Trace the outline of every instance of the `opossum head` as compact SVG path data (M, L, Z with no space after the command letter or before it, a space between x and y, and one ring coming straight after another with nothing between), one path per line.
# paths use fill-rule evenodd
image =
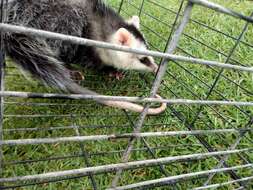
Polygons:
M108 64L116 68L126 70L134 70L152 72L156 73L155 72L157 71L158 67L153 58L154 57L148 56L135 54L118 51L114 51L108 50L107 55L107 64ZM124 26L124 27L119 28L110 38L109 42L118 45L126 46L132 48L142 50L147 50L147 44L145 39L143 35L140 31L140 24L139 17L137 16L133 16L132 18L128 20Z

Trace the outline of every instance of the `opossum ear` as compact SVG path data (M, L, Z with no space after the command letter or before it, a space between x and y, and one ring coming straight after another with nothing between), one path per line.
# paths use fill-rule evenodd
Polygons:
M138 29L140 29L140 20L138 16L132 16L132 18L128 20L129 25L130 24L132 24Z
M131 46L132 37L130 32L124 28L121 28L116 32L115 37L118 43L122 44L120 45Z

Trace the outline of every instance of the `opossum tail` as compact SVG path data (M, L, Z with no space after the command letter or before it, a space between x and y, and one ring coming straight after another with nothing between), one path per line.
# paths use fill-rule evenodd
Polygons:
M57 88L63 91L76 94L97 95L97 93L82 87L76 83L71 79L70 72L67 68L65 68L62 62L58 60L56 55L47 44L45 40L42 39L38 39L19 34L7 34L5 37L5 47L7 55L18 65L22 67L24 70L29 72L34 77L44 82L45 84L54 88ZM117 101L98 100L97 102L101 103L108 106L115 107L132 111L137 112L143 111L143 106L129 102ZM148 112L149 115L154 115L162 113L166 108L166 104L162 104L160 108L150 108Z

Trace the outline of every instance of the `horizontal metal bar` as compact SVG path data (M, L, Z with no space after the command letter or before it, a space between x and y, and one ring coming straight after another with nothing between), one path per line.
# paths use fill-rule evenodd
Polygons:
M9 101L5 101L4 103L9 105L20 106L34 106L32 107L39 106L77 106L75 107L83 106L87 106L87 104L81 103L59 103L61 102L57 103L49 103L33 102L21 102Z
M241 187L234 189L235 190L245 190L245 187L241 186Z
M200 99L204 97L202 97L192 89L195 89L193 88L185 82L179 78L178 77L178 76L173 75L172 72L167 71L167 74L173 78L177 83L178 85L179 83L178 87L181 86L191 94L196 99ZM207 107L208 107L218 115L218 116L224 120L225 119L223 115L224 114L219 113L219 112L215 107L211 105L207 105ZM214 92L220 96L219 98L224 100L222 101L230 101L225 97L224 97L222 93L217 91L218 90L214 90ZM243 109L235 105L238 110L247 115L249 115L244 111L246 110L241 110ZM203 85L199 85L201 86L199 87L204 89ZM210 87L209 84L207 87L211 88Z
M105 135L83 136L66 137L50 138L44 138L28 139L6 140L0 141L0 145L6 145L10 146L23 145L47 144L74 142L93 141L110 140L115 139L130 138L151 137L164 137L171 136L192 135L208 135L220 133L240 133L246 131L253 131L253 127L248 129L222 129L204 130L182 131L177 131L159 132L155 132L135 133L113 134L109 135Z
M253 180L253 176L249 176L251 177L245 177L237 180L233 180L226 182L215 184L204 186L195 188L192 190L199 190L208 189L213 188L211 189L216 188L217 188L228 185L239 182L249 181Z
M237 18L242 19L248 22L253 23L253 19L250 17L244 15L240 13L234 11L230 9L224 7L218 4L211 2L210 2L206 0L188 0L191 2L195 4L197 4L214 10L222 13L230 15Z
M76 128L76 126L65 126L61 127L49 127L33 128L12 128L4 129L3 132L6 133L20 132L37 131L48 131L65 130L72 130ZM131 127L128 125L88 125L84 126L78 126L78 128L84 129L82 128L96 129L101 128L116 128L114 127L120 128L124 128Z
M152 186L160 184L165 184L163 183L169 184L169 182L172 182L180 180L185 180L194 177L206 175L214 173L218 173L228 171L242 169L246 168L251 167L253 166L253 164L247 164L245 165L241 165L232 167L216 169L209 170L197 172L184 174L179 175L175 176L168 177L152 180L141 182L124 186L112 188L106 189L109 190L125 190L130 189L143 188L147 186Z
M0 23L0 31L19 33L27 35L39 37L44 38L48 38L52 39L65 41L81 45L94 46L100 48L105 48L114 50L127 52L144 55L148 55L156 57L166 58L167 59L180 61L188 63L213 66L229 69L240 70L242 71L253 72L253 67L247 67L235 65L227 64L215 61L210 61L206 60L187 57L183 56L164 53L153 51L144 50L129 48L125 46L121 46L108 43L104 42L87 39L78 37L51 32L41 30L30 28L19 26L15 26L13 25Z
M204 46L211 50L224 56L224 57L228 57L227 56L224 52L222 52L207 44L199 40L198 39L191 36L186 33L182 33L183 36L190 39L195 42ZM151 15L143 10L142 13L144 15L146 15L161 23L165 25L165 26L172 27L172 25L164 22ZM153 33L159 38L164 40L165 41L167 40L160 34L156 32L152 29L143 24L140 24L149 31ZM238 61L232 58L230 58L231 62L232 62L239 65L246 66L244 65ZM137 9L136 5L133 4L129 2L128 4ZM131 15L127 13L127 11L126 10L126 14L130 16L132 16ZM179 46L178 49L181 49ZM193 57L192 55L191 57Z
M59 178L51 180L50 179L48 180L37 182L36 181L34 182L19 184L14 185L10 185L2 187L1 186L1 190L9 189L13 190L15 189L24 188L29 186L33 186L35 188L34 186L42 185L46 184L55 183L66 181L70 182L72 180L83 180L84 177L87 177L87 175L77 175L79 176L69 177ZM202 177L198 178L199 179Z
M122 117L125 115L123 114L112 114L114 113L106 114L91 114L86 113L82 114L32 114L28 115L22 114L15 114L11 115L5 114L4 118L23 118L27 119L42 118L53 118L51 117L60 118L72 118L89 117L104 117L108 118L117 117Z
M52 99L50 98L69 99L83 99L100 100L121 101L135 102L150 103L159 103L176 104L180 104L184 105L188 104L209 105L213 105L242 106L253 106L253 102L245 102L229 101L207 100L200 100L178 99L168 99L152 98L138 97L116 96L94 95L71 94L64 94L42 93L23 92L9 91L0 91L0 97L10 97L31 98L45 98Z
M200 99L200 96L193 92L189 86L190 85L186 85L185 82L184 82L176 77L171 73L168 71L167 70L167 74L172 76L172 77L177 83L182 85L184 87L182 88L188 89L188 90L196 99ZM210 88L212 86L210 86L204 82L185 68L182 66L177 64L177 62L174 62L181 68L183 68L186 72L190 74L206 86ZM210 105L207 106L214 111L217 115L225 121L231 124L228 120L223 117L217 110ZM169 91L173 94L173 96L178 98L177 94L171 90L168 86L163 83L162 85ZM219 98L224 98L225 101L228 101L228 99L222 95L222 93L214 89L214 91L221 97ZM247 115L249 115L239 107L237 106L235 107L243 113ZM190 109L187 105L188 109L189 109L194 113L192 109ZM205 88L203 87L202 87L200 88Z
M218 114L219 117L225 122L230 125L231 125L231 128L237 128L237 126L233 126L234 124L229 121L225 118L218 112L214 110L216 114ZM178 94L172 91L171 87L170 89L166 84L162 84L165 86L166 90L171 92L174 97L178 97ZM214 124L214 123L210 121L211 122L210 124L206 123L205 122L205 127L207 127L209 129L213 128ZM186 105L186 106L190 111L190 112L195 114L193 110L193 109ZM223 139L225 138L224 135L220 134L219 137L219 138ZM223 142L226 146L226 144L229 145L228 142L225 141ZM193 93L193 95L197 98L199 97ZM242 111L240 107L236 107L241 111ZM210 107L213 111L214 108L210 106ZM183 122L185 122L185 120L180 120ZM180 83L180 80L176 81ZM178 114L174 114L177 116L178 118ZM198 118L201 118L199 115ZM186 87L188 86L184 87L184 88L188 88ZM242 112L242 113L246 114L243 112ZM201 115L203 116L202 113ZM169 108L171 108L170 106Z
M50 161L57 160L63 160L81 157L83 156L83 154L77 153L76 153L72 155L66 155L62 156L52 157L38 158L34 160L33 159L27 160L23 160L7 161L3 163L3 166L8 167L11 165L15 165L28 164L40 162ZM133 149L133 152L146 152L150 150L154 151L167 150L171 149L172 148L180 149L189 147L193 148L192 147L200 148L203 146L200 144L193 144L187 143L189 144L171 144L164 146L153 147L145 148L137 148ZM101 158L101 156L108 156L117 154L120 155L126 151L122 149L120 150L109 151L103 152L89 152L87 156L91 158L97 156Z
M213 31L215 32L223 35L234 40L237 40L237 38L233 36L222 31L207 25L207 24L201 21L197 20L191 18L190 21L196 24ZM162 5L158 4L158 3L151 0L146 0L147 2L152 3L152 4L169 12L175 14L177 14L177 11L167 8L169 7L165 7ZM242 41L240 42L246 46L253 48L253 45L248 43L249 42ZM181 13L180 16L182 16Z
M0 183L11 182L17 182L35 180L43 180L55 178L62 177L77 175L81 175L96 174L104 172L112 172L118 169L131 169L141 167L147 167L156 165L161 164L167 164L169 163L183 161L191 159L202 159L214 156L220 155L224 155L237 153L245 151L247 151L250 149L240 149L242 150L237 150L221 151L215 152L203 153L188 155L169 157L154 159L138 161L129 162L125 163L121 163L106 165L91 167L77 169L62 171L45 173L43 174L39 174L24 176L16 177L4 178L0 178ZM252 167L253 165L253 164L246 164L248 165L237 166L233 168L225 168L221 169L211 170L207 173L216 172L230 170L242 168ZM176 177L178 176L174 176L172 178Z
M193 74L185 68L184 67L180 65L175 62L177 65L178 66L182 68L188 73L190 74L202 83L209 88L211 88L211 86L207 84L200 79L194 74ZM249 92L249 90L247 90L242 87L233 81L227 78L222 74L220 75L227 80L228 80L242 89L251 95L253 92ZM223 101L230 101L221 93L223 92L218 91L215 89L212 90L216 93L216 94L220 96L220 100L222 97ZM188 86L186 86L182 83L185 83L179 80L175 78L177 77L173 77L177 82L178 83L184 85L184 88L191 89L188 84ZM235 105L236 108L241 112L247 115L248 115L243 109L238 106ZM195 93L193 94L192 91L193 90L188 90L194 95L197 99L199 99L199 95L198 97ZM167 74L168 74L172 75L170 74L167 70ZM214 71L218 73L215 69ZM216 111L215 111L216 113L218 112Z
M199 79L201 78L186 68L174 61L173 61L176 65L177 66L184 70L185 71L192 77L196 79L206 86L206 87L211 88L210 84L208 84L204 81L202 80L204 79ZM220 75L226 80L234 85L235 85L245 92L246 93L250 95L253 95L253 92L247 89L234 81L223 74ZM224 99L225 101L226 99L225 97L219 90L215 89L214 89L214 92ZM219 73L219 72L211 67L210 68L211 70L212 68L214 72Z
M36 187L41 186L41 185L45 187L45 185L46 183L48 188L49 186L49 184L56 183L54 184L59 183L65 182L68 183L74 180L82 180L86 177L88 176L86 175L77 175L79 176L69 177L59 178L51 180L49 179L45 181L41 182L35 182L19 184L11 185L7 185L3 187L1 187L1 190L6 190L6 189L10 190L23 189L30 189L27 187L33 187L31 188L36 189Z
M34 127L28 128L11 128L3 129L3 132L6 133L20 132L35 131L46 131L63 130L72 130L77 127L75 126L64 126L60 127L53 126L49 127L38 127L32 128ZM94 129L111 128L125 128L123 129L130 127L130 125L115 125L110 124L106 125L90 125L78 126L78 128L83 129ZM172 124L166 123L155 123L151 124L144 124L144 127L150 127L157 126L155 127L165 126L169 126ZM69 115L69 117L73 117L73 115ZM124 115L120 115L118 116L122 116ZM13 115L12 117L14 117ZM79 118L79 115L78 116Z
M108 92L108 88L98 87L98 85L102 83L100 82L84 81L78 84L84 86L84 85L89 86L89 90L98 91L100 91L100 93L104 93L104 94ZM137 86L137 82L136 84L129 82L128 84L127 82L128 88L127 92L130 93L136 93L140 92L141 93L146 93L150 90L139 87L135 87ZM28 84L34 85L34 83L30 83L24 80L21 80L17 82L12 80L11 85L9 88L9 90L16 89L24 85L30 85ZM118 94L122 93L124 89L121 89L119 85L117 90L117 87L114 88L116 89L111 89L112 94L113 93L117 93ZM46 86L41 83L36 83L36 87L44 87ZM100 83L97 85L95 84L98 83ZM100 79L96 79L94 80L98 80Z

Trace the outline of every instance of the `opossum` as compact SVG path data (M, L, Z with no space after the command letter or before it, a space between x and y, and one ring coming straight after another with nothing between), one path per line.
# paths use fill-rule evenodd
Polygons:
M101 0L12 0L8 5L8 15L7 23L22 26L45 30L95 40L146 50L147 48L147 43L143 35L140 31L140 24L138 16L134 16L128 20L124 20L121 16L108 6ZM34 77L42 81L47 85L61 90L70 93L93 95L97 95L97 93L82 87L73 81L71 77L71 71L69 68L70 64L77 64L86 67L92 67L100 69L106 66L113 67L117 69L146 71L155 73L158 67L154 60L151 56L146 56L112 50L73 44L56 40L44 39L21 34L5 33L4 38L5 51L11 59ZM143 110L143 106L134 103L117 101L97 100L104 105L140 112ZM163 104L158 108L150 108L147 114L159 114L165 110L167 104Z

